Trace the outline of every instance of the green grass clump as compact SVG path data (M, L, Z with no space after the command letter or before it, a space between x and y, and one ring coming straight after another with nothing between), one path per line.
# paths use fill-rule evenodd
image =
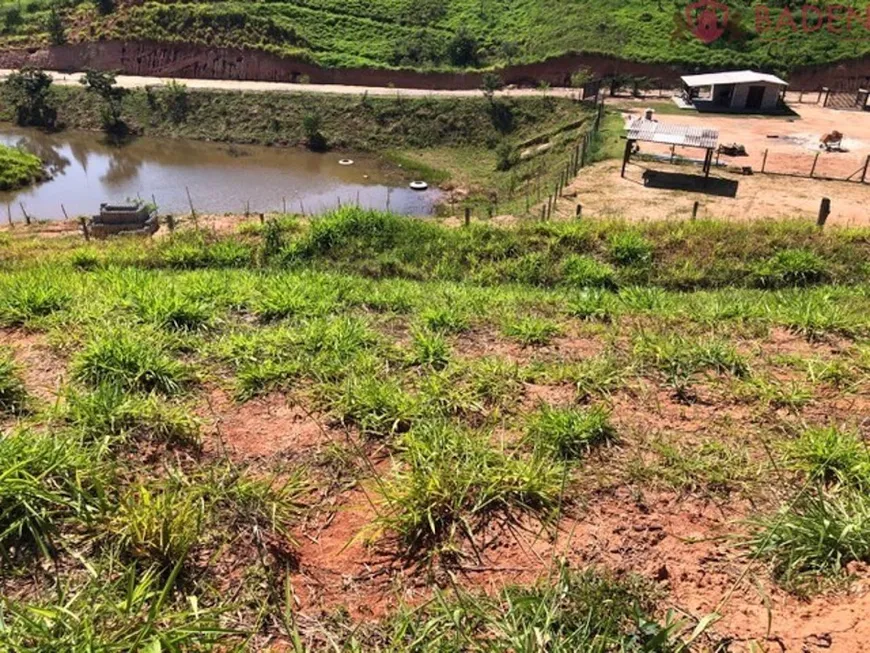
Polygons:
M407 393L395 379L381 379L375 376L353 373L334 391L335 395L332 401L333 411L343 423L357 426L366 437L375 438L382 438L407 431L420 414L422 409L417 398Z
M688 642L679 640L678 631L686 625L669 616L665 624L658 624L650 615L655 603L655 591L639 577L616 578L610 574L594 569L575 571L563 565L551 575L532 586L508 586L495 595L478 594L459 589L450 597L439 592L433 601L420 608L399 612L385 638L404 650L418 650L418 643L425 641L427 651L537 651L543 649L557 653L568 653L574 651L687 651Z
M545 405L529 417L526 429L526 441L559 458L576 459L581 457L594 447L612 441L616 438L616 431L610 422L610 412L601 405L588 409L566 408L556 408Z
M566 285L577 287L597 287L608 288L614 286L614 270L608 265L598 261L590 256L578 255L569 255L563 262L562 276Z
M427 421L403 436L399 445L403 466L390 481L380 487L386 510L381 521L388 531L397 535L410 551L448 545L458 537L471 537L480 523L495 512L526 511L545 516L558 505L562 484L563 470L546 457L534 456L528 459L511 455L494 447L486 434L468 432L445 423Z
M68 394L61 414L66 422L88 439L95 440L109 437L145 439L168 444L172 446L197 447L200 441L199 424L189 407L168 403L154 395L131 394L114 385L101 384L94 391L73 391Z
M606 322L612 321L615 311L615 302L612 294L595 288L587 288L571 296L567 306L567 313L571 316L584 320Z
M636 265L649 262L653 255L653 246L641 233L631 230L624 230L612 234L608 239L608 252L611 260L620 265Z
M786 587L801 588L820 576L835 576L843 573L846 565L853 561L870 562L870 498L865 491L850 490L833 493L812 489L776 514L755 519L751 523L753 531L747 544L753 552L769 560L776 576Z
M0 145L0 191L15 190L43 180L47 177L42 160L36 156L16 148Z
M182 332L190 332L204 330L213 325L216 319L216 308L205 299L192 293L181 292L172 288L161 288L151 285L144 291L136 294L131 302L133 310L140 319L163 329Z
M554 338L562 333L561 327L556 323L548 319L535 316L529 316L511 319L503 327L503 331L506 336L517 341L524 346L542 346L550 344Z
M828 276L828 266L823 258L814 252L804 249L785 249L778 252L769 259L755 267L755 274L757 285L764 287L805 286L823 282Z
M28 396L26 389L20 375L21 371L20 367L15 361L10 350L0 347L0 414L19 414L25 410L27 404Z
M176 394L191 377L187 367L173 358L164 343L151 334L134 329L118 327L107 327L104 331L94 334L73 361L72 370L74 378L91 386L112 385L124 390L147 392L155 391L167 394Z
M439 306L437 307L428 307L422 311L420 316L423 323L428 329L449 334L456 334L464 332L470 328L470 322L463 310L453 306Z
M105 528L106 533L120 548L129 559L138 560L147 565L155 565L165 570L170 569L183 560L200 539L206 516L206 507L201 493L176 483L172 483L165 487L149 487L143 484L130 486L120 498L118 508Z
M215 644L236 634L220 625L221 609L204 608L198 601L190 600L177 603L170 599L178 573L166 575L154 569L142 569L135 565L130 565L119 572L109 566L97 570L83 582L59 584L53 598L4 599L0 607L3 613L3 627L0 631L0 647L10 651L95 651L174 650L197 651L212 650Z
M786 444L786 457L789 464L793 469L803 472L807 477L827 483L860 488L870 488L870 451L866 442L862 441L855 432L844 431L834 426L806 429L797 440Z
M55 537L65 523L74 520L79 524L92 523L102 510L106 476L98 451L84 447L78 439L57 433L45 434L22 430L0 436L0 537L0 549L7 555L19 554L24 550L37 550L47 555L53 550Z
M20 277L9 283L5 283L0 286L0 324L8 326L22 326L49 316L57 312L66 310L71 305L72 297L61 285L58 279L49 274L45 277L34 275L28 278Z
M412 334L412 351L410 357L410 362L415 365L427 365L437 369L443 369L449 361L450 355L450 346L440 333L419 329Z

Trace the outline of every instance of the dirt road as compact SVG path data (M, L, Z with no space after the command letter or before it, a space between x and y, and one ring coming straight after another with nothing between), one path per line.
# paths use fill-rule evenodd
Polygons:
M448 97L479 97L483 93L479 90L433 90L409 88L355 86L327 84L315 84L200 79L177 79L190 89L259 92L283 92L352 95L386 96L391 97L398 95L409 97L443 96ZM170 78L119 75L116 80L119 86L131 89L165 85L170 82ZM78 85L83 73L65 73L47 70L57 85ZM496 92L498 96L515 97L541 95L544 91L537 89L515 89L509 88ZM579 89L563 88L550 88L545 93L555 97L575 97ZM8 69L0 69L0 80L4 80L13 71Z

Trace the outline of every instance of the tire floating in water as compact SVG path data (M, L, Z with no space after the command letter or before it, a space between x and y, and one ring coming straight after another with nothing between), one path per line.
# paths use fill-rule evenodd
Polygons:
M354 161L350 159L343 159L339 160L339 165L346 166L350 166L354 164Z
M420 191L424 191L428 189L428 184L423 181L412 181L408 186L413 190Z

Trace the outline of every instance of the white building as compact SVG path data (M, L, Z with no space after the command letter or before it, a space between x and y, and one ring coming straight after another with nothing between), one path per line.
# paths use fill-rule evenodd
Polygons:
M683 83L683 101L699 109L759 112L774 111L778 108L786 90L788 83L773 75L746 70L739 71L685 76L681 78Z

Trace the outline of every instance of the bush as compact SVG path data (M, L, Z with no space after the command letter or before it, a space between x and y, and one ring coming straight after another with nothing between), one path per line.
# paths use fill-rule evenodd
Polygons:
M42 160L36 156L18 149L0 145L0 191L15 190L33 184L46 178L46 173L44 169Z
M14 107L17 123L22 126L36 126L48 128L54 128L57 117L57 112L51 90L53 81L51 76L39 69L26 67L9 75L3 86L4 93L10 104Z

